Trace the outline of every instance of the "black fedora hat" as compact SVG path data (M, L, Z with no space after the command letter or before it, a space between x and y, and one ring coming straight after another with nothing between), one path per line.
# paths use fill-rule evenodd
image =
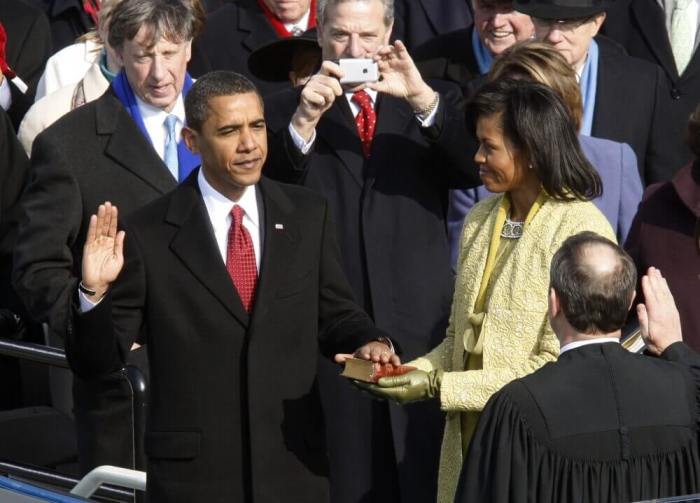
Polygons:
M514 0L513 5L515 10L536 18L553 20L555 19L559 20L580 19L592 16L606 11L612 4L612 0Z
M248 57L248 68L253 75L261 80L279 82L289 80L289 72L293 69L294 55L297 51L307 51L313 54L317 52L319 63L321 58L321 49L318 44L316 29L313 28L298 36L276 40L261 46L254 50Z

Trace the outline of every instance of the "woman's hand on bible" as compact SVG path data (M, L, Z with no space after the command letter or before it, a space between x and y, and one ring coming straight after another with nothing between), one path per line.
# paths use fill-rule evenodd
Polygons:
M438 396L443 372L442 370L435 370L428 372L421 370L414 370L403 375L380 378L377 384L372 384L355 381L355 384L359 387L378 397L393 400L401 404L433 398Z
M117 231L118 215L118 209L108 201L99 206L97 213L92 215L90 219L86 240L83 251L82 270L82 284L85 289L94 291L95 295L87 295L92 300L99 300L105 294L111 283L115 281L121 270L124 262L123 251L123 246L125 235L124 231Z

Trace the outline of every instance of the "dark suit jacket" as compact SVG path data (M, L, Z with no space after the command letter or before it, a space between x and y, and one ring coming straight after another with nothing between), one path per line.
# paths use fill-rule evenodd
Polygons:
M152 147L110 89L102 97L67 114L38 136L33 146L31 180L21 200L24 216L15 253L15 285L32 315L60 333L69 313L81 267L82 249L90 216L101 203L109 201L117 205L124 216L175 187L176 182Z
M12 267L12 252L16 243L19 208L18 202L22 191L27 181L29 170L29 161L21 145L17 139L16 134L8 116L4 111L0 109L0 308L9 308L18 313L21 309L21 304L14 294L10 285L10 278Z
M467 0L395 0L395 18L392 39L401 39L411 51L425 42L439 35L469 26L472 22L471 2Z
M663 69L665 84L664 92L660 101L660 106L664 111L662 118L663 122L657 122L654 131L656 136L655 143L661 146L657 160L650 169L646 180L647 184L670 180L675 172L691 160L692 154L684 142L688 118L700 101L700 51L696 50L682 75L678 75L665 24L665 17L662 9L655 0L625 0L613 4L609 9L603 29L608 36L616 40L624 46L630 55L650 61Z
M472 41L473 23L466 27L452 32L439 35L421 45L413 51L413 57L424 79L443 79L459 85L465 98L470 96L474 90L468 85L481 74L474 53Z
M377 122L370 159L365 162L355 124L345 96L339 97L319 122L315 144L305 157L293 144L287 128L297 103L299 91L290 91L273 96L265 103L271 137L267 174L271 177L305 185L327 197L337 225L344 269L350 281L356 299L373 318L378 327L390 333L406 361L424 354L444 338L452 296L454 279L451 272L445 222L448 188L474 185L477 173L467 171L467 154L462 146L465 133L462 113L453 105L459 90L443 85L437 125L423 132L405 100L380 95L377 104ZM392 407L393 440L403 499L421 501L434 498L436 487L435 478L442 418L431 405L424 403L405 408ZM331 435L331 442L345 442L337 456L347 456L346 467L353 475L339 485L343 497L352 502L351 494L359 493L357 500L367 491L378 486L384 477L384 465L372 467L373 444L358 426L359 421L368 428L378 428L367 403L363 405L361 395L336 389L334 394L328 393L328 407L341 433Z
M192 76L197 77L211 70L231 70L245 75L254 82L262 94L266 95L278 90L288 88L292 84L285 82L269 82L260 80L251 74L248 67L248 58L251 52L261 46L278 39L276 32L263 13L256 0L238 0L234 3L229 3L208 15L206 26L200 36L194 42L192 58L188 67Z
M643 275L650 266L659 268L668 282L681 316L684 339L689 346L697 351L700 350L700 312L697 307L700 297L700 250L697 243L696 226L700 218L700 162L696 161L692 164L688 164L675 174L673 180L648 187L633 223L626 247L636 264L639 275ZM638 300L643 301L641 287L638 292Z
M254 309L250 316L244 309L217 248L206 209L200 195L196 171L174 191L132 215L127 222L126 266L108 298L87 314L78 317L75 328L68 333L67 352L73 370L84 377L98 376L120 367L133 340L145 342L152 371L151 400L146 438L149 501L169 502L276 502L288 500L318 502L328 501L327 470L323 423L316 385L316 365L319 343L325 355L352 350L382 334L351 299L351 292L343 274L327 203L323 198L303 188L286 186L264 179L258 184L264 206L264 243Z
M643 183L648 184L654 180L655 174L659 168L659 150L667 147L657 142L653 134L666 112L661 101L665 87L663 76L659 68L645 61L622 54L618 45L602 36L598 36L599 52L599 61L596 99L591 136L612 140L630 145L637 155L638 165Z
M67 114L38 136L33 146L32 164L29 184L20 201L23 217L14 254L14 286L30 314L39 321L48 323L54 341L58 342L65 337L65 330L80 273L83 245L90 216L101 203L109 200L118 206L122 215L126 215L175 187L176 181L116 97L108 90L102 97ZM134 458L130 443L123 441L123 436L130 433L130 392L123 387L123 380L116 375L99 386L76 381L74 391L80 462L83 472L101 464L133 466ZM130 355L143 371L145 364L143 351L135 351Z
M549 363L531 375L512 382L492 397L484 409L464 464L456 502L488 501L493 503L554 501L563 502L627 502L690 494L700 490L698 444L698 412L700 358L682 343L672 344L659 359L630 353L616 343L604 343L580 347L562 354L558 361Z
M38 82L43 72L46 61L52 53L50 29L46 17L40 10L29 5L21 0L2 0L0 4L0 21L3 25L7 34L6 57L9 65L29 88L24 95L14 84L10 83L12 98L12 105L8 111L16 131L26 112L33 102Z

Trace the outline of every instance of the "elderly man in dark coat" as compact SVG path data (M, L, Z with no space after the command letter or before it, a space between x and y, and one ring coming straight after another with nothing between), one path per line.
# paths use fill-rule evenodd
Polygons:
M109 41L123 63L123 69L103 96L67 114L37 137L32 152L32 177L20 202L24 216L14 254L14 285L31 315L48 324L53 339L60 341L65 337L80 272L80 260L90 214L99 203L109 199L127 214L174 188L199 162L186 148L180 136L185 119L183 97L192 81L186 73L196 16L189 0L124 0L112 12ZM125 434L130 434L130 394L116 374L103 382L105 388L76 380L74 388L81 468L85 471L99 464L134 465L131 443L122 441ZM143 366L144 351L132 351L132 357ZM152 19L160 20L157 26L150 24Z
M552 260L548 317L561 345L560 358L526 377L513 381L492 397L483 412L463 468L456 502L592 502L607 503L646 500L695 493L700 489L700 454L698 431L700 420L700 357L682 342L680 320L667 284L657 269L651 268L642 280L646 303L637 307L647 350L661 358L630 353L618 343L634 294L637 272L629 256L615 244L593 233L582 233L567 239Z

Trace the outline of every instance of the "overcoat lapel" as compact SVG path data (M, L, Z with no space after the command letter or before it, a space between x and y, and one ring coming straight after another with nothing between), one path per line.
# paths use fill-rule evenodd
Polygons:
M264 208L264 230L265 238L256 293L255 306L253 312L253 324L265 317L270 305L274 303L274 298L280 283L287 275L289 261L295 252L300 236L298 227L292 217L293 204L289 199L276 185L262 177L257 187L262 192Z
M669 39L666 33L665 26L665 18L662 10L655 0L637 0L632 3L632 13L640 28L640 32L645 39L650 50L654 53L655 57L660 64L673 81L677 79L678 75Z
M249 323L249 317L222 261L202 198L197 185L197 176L198 170L194 170L184 183L173 193L166 217L166 222L179 227L170 244L170 249L192 273L233 316L246 328Z
M158 156L150 143L143 135L124 108L110 90L95 103L97 135L109 135L105 149L105 155L112 159L126 169L163 194L173 189L177 184L163 162Z
M276 33L255 1L247 0L239 0L240 8L239 20L237 29L241 32L249 34L241 39L241 44L251 52L269 41L279 38Z
M363 166L364 160L361 149L359 137L350 108L344 96L339 96L317 126L317 133L330 147L333 152L338 156L354 180L362 187L363 183Z
M367 165L365 176L365 190L371 189L376 179L377 172L386 161L385 155L390 157L394 155L389 146L393 141L390 136L404 133L408 138L410 135L409 130L411 126L411 122L416 120L408 106L400 99L384 94L378 94L376 105L377 124L372 145L372 154ZM388 140L384 147L384 138Z

